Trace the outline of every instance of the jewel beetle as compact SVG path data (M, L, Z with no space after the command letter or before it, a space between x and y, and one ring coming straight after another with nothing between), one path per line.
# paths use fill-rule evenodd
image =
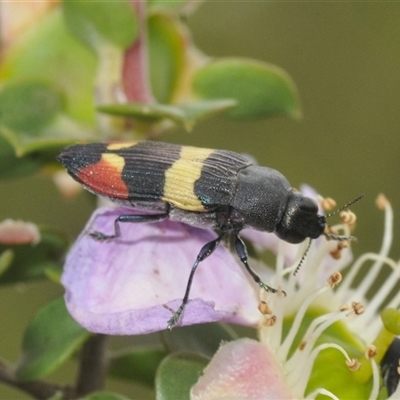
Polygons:
M381 375L383 380L383 384L387 387L388 396L391 396L396 390L399 384L400 378L400 337L395 337L385 353L380 363L381 369Z
M276 233L279 238L290 243L301 243L307 238L311 240L323 235L336 240L353 240L351 236L336 235L327 231L326 216L318 214L318 207L315 201L292 189L287 179L277 170L256 165L246 157L231 151L192 147L152 141L120 142L78 144L66 147L58 157L58 161L64 166L72 177L90 191L120 204L142 210L151 210L151 214L142 215L128 214L120 215L114 222L114 233L110 235L100 232L89 233L95 240L108 240L121 236L120 223L156 222L167 218L198 227L218 230L218 237L202 247L192 267L183 299L179 308L166 325L170 329L178 323L188 300L194 274L200 262L209 257L228 234L233 234L235 251L255 282L266 291L276 293L277 290L264 283L249 265L246 246L240 236L240 231L245 228ZM338 212L358 200L358 198L342 207Z

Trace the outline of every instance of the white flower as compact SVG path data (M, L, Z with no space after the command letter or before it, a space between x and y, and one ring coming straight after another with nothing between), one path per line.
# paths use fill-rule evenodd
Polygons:
M228 399L282 398L283 393L290 393L290 398L314 398L319 394L335 399L376 399L388 396L381 380L380 363L396 334L400 334L400 316L397 310L384 310L383 323L378 313L385 305L396 309L400 306L400 293L388 296L398 282L400 265L387 257L392 241L392 210L388 201L381 195L378 200L379 207L385 209L385 228L382 247L378 254L368 253L361 256L351 265L337 289L333 289L341 280L341 272L352 260L350 247L337 250L338 243L320 238L313 243L307 256L303 263L300 278L294 277L292 273L297 267L298 261L305 249L304 245L296 246L297 256L292 257L295 249L282 242L278 243L275 285L282 285L288 296L261 293L261 310L265 315L259 326L259 343L242 339L223 346L207 367L204 375L192 389L192 399L219 399L218 393L229 391ZM389 393L391 399L399 398L400 392L397 383L385 378L384 384L397 388ZM386 269L389 273L386 281L375 288L377 277ZM333 227L348 236L350 228L346 224ZM252 373L250 367L244 368L241 359L247 354L246 363L256 367L257 373ZM328 281L321 285L321 275L331 270ZM366 295L372 287L378 290L369 301ZM396 372L397 358L394 364L389 367ZM356 279L360 274L363 281L357 284ZM289 259L296 260L287 268Z

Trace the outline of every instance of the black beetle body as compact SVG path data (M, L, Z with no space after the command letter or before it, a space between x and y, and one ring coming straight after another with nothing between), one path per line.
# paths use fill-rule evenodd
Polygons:
M155 214L141 215L120 215L115 222L115 231L111 236L97 231L90 234L97 240L107 240L120 236L119 222L155 222L168 218L195 226L215 228L220 232L218 238L202 247L192 268L182 305L168 323L168 329L177 324L188 300L191 283L198 264L211 254L228 233L233 233L235 240L235 249L241 261L256 282L267 291L277 292L263 282L248 264L246 246L238 234L242 229L248 228L275 233L278 237L290 243L300 243L307 238L314 239L324 234L339 240L344 240L349 238L324 233L327 221L323 215L319 215L316 202L293 190L288 181L281 173L273 169L254 165L248 158L230 151L198 148L150 141L137 142L119 142L80 144L67 147L58 158L72 177L92 192L133 208L152 210Z

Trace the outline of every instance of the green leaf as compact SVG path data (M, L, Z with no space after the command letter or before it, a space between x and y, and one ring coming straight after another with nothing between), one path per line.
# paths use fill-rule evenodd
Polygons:
M220 99L216 100L202 101L194 103L178 105L152 104L144 104L136 103L108 105L98 107L99 111L114 115L132 117L143 120L150 123L157 123L164 119L168 119L173 121L178 124L182 125L189 130L193 127L196 122L202 119L209 118L233 107L237 104L234 100L228 100Z
M174 354L167 357L163 360L157 372L156 381L156 400L186 400L190 398L190 389L197 381L201 375L209 360L206 358L195 354L187 353L182 353L178 354Z
M13 255L12 262L0 277L0 285L27 281L44 278L48 272L47 269L58 268L67 248L68 243L64 236L60 234L50 230L41 229L41 241L35 245L28 244L20 245L12 245L0 244L0 254L6 251L12 251Z
M63 397L63 393L59 392L56 392L54 395L47 399L48 400L63 400L64 396Z
M197 2L195 3L191 0L170 1L160 0L148 0L149 8L150 11L156 13L174 13L179 15L183 15L192 14L201 2Z
M12 250L8 249L0 253L0 277L4 274L11 265L14 258L14 253Z
M54 370L69 358L90 335L87 331L72 319L67 310L63 298L58 298L40 309L28 326L25 332L22 345L22 356L20 360L16 371L18 379L27 381L41 378Z
M95 49L105 40L122 49L125 49L131 45L136 37L138 32L138 26L136 16L133 7L129 2L124 0L114 1L76 0L64 0L63 5L63 10L66 23L69 29L74 35L87 44Z
M165 118L173 120L180 123L184 117L182 109L177 106L164 105L158 104L127 103L123 104L102 105L98 107L98 111L114 115L129 117L133 117L150 123L158 122Z
M10 170L10 166L5 161L15 164L17 172L8 172L11 174L18 175L36 168L48 159L48 150L55 147L58 149L67 142L73 140L92 137L92 132L85 127L62 114L63 102L62 97L50 83L33 80L27 80L22 82L13 82L5 85L0 94L0 136L14 147L15 155L10 152L9 146L0 150L0 154L5 152L5 158L0 161L0 177L2 173L2 165L6 170ZM42 151L41 155L35 154L25 160L18 159L18 157L37 150ZM53 152L49 161L53 163L56 153Z
M43 271L43 272L46 277L47 278L54 283L59 284L61 284L61 278L63 271L63 270L61 267L57 268L58 267L54 267L52 268L48 268Z
M36 157L17 157L15 150L8 141L4 139L1 135L1 128L0 130L0 179L20 177L34 172L40 167L41 163L40 159Z
M55 164L55 158L63 147L77 141L88 140L96 140L97 137L93 130L89 129L81 124L75 122L70 119L57 118L55 124L42 131L36 136L27 135L22 132L13 131L3 126L0 126L0 137L4 138L13 148L17 160L12 159L16 164L22 162L21 166L18 165L19 174L24 171L29 171L25 162L36 161L36 164L33 163L27 164L33 169L38 167L47 163ZM20 157L28 157L23 160ZM4 162L0 162L0 165L4 165Z
M399 310L391 308L386 308L388 309L384 309L381 313L381 317L385 328L390 332L396 335L400 335L400 314Z
M95 124L94 109L93 87L97 61L95 55L71 35L66 28L62 16L60 7L55 7L45 14L36 24L4 51L0 65L0 81L2 85L11 81L16 82L24 82L29 80L44 81L54 86L63 96L63 110L67 115L84 123L89 124Z
M279 115L288 115L294 117L299 117L300 113L296 88L291 78L281 69L272 65L252 60L228 58L209 63L195 74L193 82L193 89L200 97L206 99L229 98L237 100L238 106L226 114L230 117L241 118L264 118Z
M203 119L209 118L226 111L236 107L238 103L233 99L218 99L214 100L198 101L194 103L183 104L179 106L182 110L184 114L184 119L182 120L182 124L186 129L190 131L194 127L195 123Z
M212 357L219 348L222 342L226 342L234 340L238 338L237 334L226 324L218 323L212 323L208 324L202 324L187 326L172 330L171 332L161 332L165 344L170 352L178 352L186 350L195 353L201 354L208 357Z
M156 371L160 363L167 355L165 351L158 349L139 349L123 355L111 358L109 372L111 376L125 380L134 381L153 387L156 373Z
M69 137L66 133L64 138L60 139L56 137L46 136L46 132L43 132L43 137L37 138L33 138L18 134L6 128L0 126L0 179L6 179L20 177L35 173L41 168L47 165L58 165L56 162L56 157L64 146L75 143L78 137ZM89 134L85 135L82 130L77 129L75 132L76 136L80 135L81 139L85 137L93 140L93 136Z
M84 397L83 400L129 400L129 398L120 394L110 392L102 391L100 392L96 392Z
M148 35L150 66L150 76L152 87L152 91L158 102L163 103L169 103L171 100L184 67L184 62L185 42L182 31L179 28L178 21L169 16L160 14L150 16L148 23Z
M36 135L54 120L57 113L61 111L62 107L62 99L60 94L49 83L34 81L14 83L5 85L0 93L0 124L12 130L25 133L32 136Z

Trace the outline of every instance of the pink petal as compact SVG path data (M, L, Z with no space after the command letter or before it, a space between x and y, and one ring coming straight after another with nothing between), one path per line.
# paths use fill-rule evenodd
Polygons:
M69 252L64 269L62 281L66 289L66 304L72 316L82 325L90 331L109 334L142 334L165 329L172 314L171 309L176 310L179 306L185 291L189 273L198 253L204 244L216 238L216 234L211 231L197 228L167 220L155 223L121 223L122 237L104 242L94 240L86 232L97 231L113 234L113 224L116 217L122 214L137 214L136 210L119 208L115 209L105 208L96 211L86 229ZM200 264L194 278L190 298L181 321L182 325L216 321L223 321L247 325L255 325L259 318L258 303L256 286L230 252L221 244L214 253Z
M241 339L228 343L222 346L215 355L205 370L204 374L192 388L191 393L191 400L230 399L228 400L292 399L293 397L285 381L284 375L273 355L266 346L254 340L248 339Z
M38 228L35 224L28 222L20 221L16 221L9 219L7 219L0 223L0 243L7 244L30 244L28 243L37 244L40 240L41 236Z

